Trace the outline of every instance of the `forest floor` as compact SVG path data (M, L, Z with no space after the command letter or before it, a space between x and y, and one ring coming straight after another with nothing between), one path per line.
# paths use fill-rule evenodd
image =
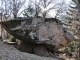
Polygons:
M23 52L20 51L15 48L14 45L9 45L5 43L1 40L0 41L0 60L60 60L56 58L44 57L38 56L36 55Z
M59 58L64 58L64 60L77 60L73 58L68 58L63 55L57 56L60 57L58 58L47 57L43 57L32 54L27 53L23 52L20 51L15 48L14 45L9 45L5 43L1 40L0 41L0 60L62 60L60 59Z

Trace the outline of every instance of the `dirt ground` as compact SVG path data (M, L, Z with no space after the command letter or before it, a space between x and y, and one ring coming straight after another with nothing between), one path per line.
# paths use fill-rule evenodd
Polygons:
M77 59L73 57L69 57L64 54L61 54L57 57L62 58L65 60L75 60Z
M27 53L23 52L20 51L15 48L14 45L10 45L4 42L0 39L0 60L77 60L74 58L68 57L64 54L60 54L54 58L55 57L43 57L32 54ZM64 59L59 59L62 58Z
M27 53L23 52L20 51L16 49L13 45L9 45L5 43L1 40L0 41L0 60L61 60L57 58L45 57L43 57L32 54Z

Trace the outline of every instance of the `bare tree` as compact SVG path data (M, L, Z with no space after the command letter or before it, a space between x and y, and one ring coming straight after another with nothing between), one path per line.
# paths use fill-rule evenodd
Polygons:
M51 10L53 8L53 6L49 8L48 8L50 4L54 5L52 3L54 2L52 0L38 0L38 1L36 0L35 1L31 1L34 4L35 16L39 16L39 15L42 15L45 19L46 15L49 12L49 10ZM48 9L47 9L48 8Z
M14 18L18 17L19 13L20 10L25 3L26 0L0 0L1 2L0 13L1 11L1 21L6 21L12 19L10 18ZM2 37L6 38L8 33L6 32L5 31L1 26L1 35L4 35Z
M2 9L3 7L4 13L3 13L5 17L6 15L6 18L10 16L14 16L12 17L14 18L18 17L19 13L20 10L25 3L26 0L2 0L0 1L4 4L2 4Z
M53 10L56 10L57 12L55 17L56 19L56 17L59 13L60 12L62 11L63 7L61 6L65 5L64 0L55 0L57 1L53 0L33 0L35 1L30 0L29 2L31 6L32 5L31 9L32 8L33 8L35 12L35 16L37 17L38 16L44 16L42 17L46 18L49 12Z
M21 12L23 12L23 16L28 17L34 17L35 15L35 11L31 3L29 1L28 6L24 11Z

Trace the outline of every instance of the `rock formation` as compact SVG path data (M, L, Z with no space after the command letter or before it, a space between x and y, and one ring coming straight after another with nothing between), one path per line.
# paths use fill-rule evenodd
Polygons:
M8 30L10 31L7 31L15 37L23 41L24 41L29 44L37 45L41 45L42 46L43 45L48 49L52 51L53 51L57 49L61 48L65 46L69 43L74 40L74 36L69 32L67 32L63 26L62 22L60 20L53 18L46 18L45 20L42 18L30 18L32 19L20 20L15 20L4 22L0 22L0 24L1 24L6 27L3 29ZM36 47L35 50L37 49Z

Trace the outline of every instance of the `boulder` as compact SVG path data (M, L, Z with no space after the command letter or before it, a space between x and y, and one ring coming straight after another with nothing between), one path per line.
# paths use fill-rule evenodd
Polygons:
M33 51L34 51L35 54L41 56L45 56L49 57L50 56L48 52L44 46L36 46Z
M65 28L63 26L61 21L57 19L53 18L46 18L44 21L43 18L33 18L32 17L31 22L30 21L28 25L27 22L28 24L28 19L23 21L19 21L18 19L18 23L16 20L8 21L9 22L4 22L2 23L1 21L0 25L1 23L4 27L5 26L5 27L6 28L2 27L15 37L29 44L34 44L38 45L41 44L45 46L47 48L51 50L52 50L56 49L54 50L61 48L65 46L69 43L74 40L74 36L69 32L67 32L67 29L65 33ZM11 24L10 26L8 25ZM16 21L16 23L14 22Z

